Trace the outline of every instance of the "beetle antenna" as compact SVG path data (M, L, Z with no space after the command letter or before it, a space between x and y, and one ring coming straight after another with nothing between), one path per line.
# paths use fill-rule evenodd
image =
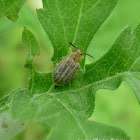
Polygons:
M83 53L93 58L95 58L93 56L83 51L82 50ZM72 46L77 49L79 49L77 47L70 42L69 42L71 45Z
M93 58L95 58L93 56L85 52L82 52L89 56Z
M71 46L72 46L77 49L79 49L77 47L70 42L69 42Z

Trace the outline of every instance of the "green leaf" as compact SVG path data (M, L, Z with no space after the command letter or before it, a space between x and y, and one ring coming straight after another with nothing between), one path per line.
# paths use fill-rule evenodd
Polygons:
M3 110L7 110L9 107L10 102L12 95L13 92L17 90L17 89L12 92L8 94L2 98L0 100L0 112L3 112Z
M90 121L86 121L93 112L94 106L94 94L98 88L107 88L114 89L118 87L121 81L120 79L116 79L113 77L109 82L103 79L102 78L100 83L98 77L95 77L95 79L90 79L89 70L93 71L92 70L94 65L99 66L100 62L103 58L107 58L104 60L109 62L111 53L120 45L118 50L121 49L121 45L125 47L124 50L127 50L128 45L132 45L137 44L137 36L131 34L130 28L128 27L124 29L112 47L113 51L110 49L108 53L95 63L86 66L86 71L81 71L83 70L78 71L78 75L77 78L73 79L69 85L69 87L66 85L55 89L52 79L52 75L49 73L40 73L35 70L32 73L31 78L29 84L29 89L31 90L25 89L20 89L14 92L11 100L10 107L10 113L13 119L17 121L21 121L34 116L36 122L40 123L47 126L50 126L52 130L51 134L49 135L49 139L59 138L60 139L67 139L71 136L72 139L84 138L111 138L111 137L115 138L119 138L128 139L125 133L119 129L105 125L100 124ZM100 71L95 70L95 73L104 78L104 73L101 73L100 74L101 68ZM116 68L115 71L119 73L120 68ZM114 70L110 71L114 74ZM67 133L63 134L64 130ZM105 73L106 69L102 69L104 71ZM119 42L121 44L116 44ZM15 106L17 108L14 110ZM134 42L131 44L130 42ZM119 82L116 80L120 80ZM125 61L124 60L123 65Z
M3 97L0 101L0 113L2 111L9 106L11 95L12 97L12 93L9 94Z
M29 68L33 68L34 67L33 64L33 58L35 55L39 55L40 53L40 49L38 41L37 41L35 36L27 29L24 27L24 30L22 35L22 39L25 44L29 47L29 51L27 56L26 61L25 67Z
M23 36L23 41L30 47L26 62L26 66L31 69L31 75L28 89L20 89L13 92L10 104L10 113L12 118L16 121L22 121L29 118L34 117L36 122L43 124L43 125L51 127L51 134L49 135L49 139L76 139L80 138L85 139L92 139L97 137L102 139L104 138L108 139L111 138L128 139L125 133L119 129L105 125L100 124L92 121L88 121L88 119L94 111L95 94L97 90L102 88L111 89L116 89L120 84L124 80L128 81L132 86L139 100L140 95L139 94L140 63L139 59L140 53L140 23L132 33L129 26L122 31L109 51L99 60L91 64L86 65L85 68L77 71L77 76L67 85L55 89L54 86L51 73L41 73L36 71L33 66L33 57L39 54L39 46L37 41L33 34L26 29L24 29ZM44 9L38 10L38 15L39 19L50 38L54 47L54 55L53 60L58 60L62 55L67 55L68 49L67 47L69 40L85 52L93 36L110 13L116 4L117 1L111 1L107 0L101 1L72 1L47 0L49 1L43 1L44 5ZM62 16L65 12L67 15Z
M140 75L140 36L140 23L132 33L131 34L131 30L129 26L126 27L121 33L111 48L106 55L105 55L100 59L96 62L88 65L86 65L86 71L83 77L81 77L80 84L82 88L80 89L82 90L85 88L89 88L91 87L97 90L102 88L111 89L115 89L119 86L121 82L125 80L129 82L132 86L137 97L139 102L140 102L140 93L139 86L140 82L139 79L140 77L137 75ZM74 87L77 88L78 84Z
M31 77L30 83L32 83L32 91L38 91L30 98L34 99L43 98L40 100L34 100L35 106L36 104L41 105L39 110L41 111L37 113L36 118L37 122L43 123L47 116L52 116L49 114L58 114L62 117L58 117L58 115L54 115L52 120L56 119L59 123L63 124L61 118L66 115L68 120L70 116L62 113L63 111L70 112L72 116L78 120L83 125L88 117L92 114L94 107L94 93L99 89L103 88L112 89L116 89L120 84L124 80L129 81L133 87L139 100L139 76L138 78L139 70L139 66L140 46L139 45L140 23L136 28L132 34L129 26L123 29L110 50L100 59L96 62L86 65L86 71L79 70L76 78L75 78L70 82L69 87L67 85L57 88L59 89L54 89L53 82L50 74L42 74L35 71L34 77ZM48 81L49 83L46 89L45 88L42 90L43 86L48 82L40 79L45 79L47 75L49 76ZM59 105L55 105L56 101L59 101ZM48 125L52 121L46 121ZM48 111L46 107L46 106L48 106ZM55 109L56 106L59 109ZM45 108L47 112L45 114ZM53 126L53 123L49 125ZM43 97L43 93L45 97L47 98ZM18 112L14 114L18 114Z
M29 96L31 95L29 90L25 89L20 89L14 93L13 94L10 106L11 106L10 111L13 119L17 121L21 121L26 119L30 116L34 116L37 123L41 123L42 125L47 126L46 125L52 128L51 133L48 138L49 139L56 139L54 138L65 140L70 138L72 139L76 139L81 138L79 139L100 138L112 138L125 139L129 139L125 133L119 129L105 125L97 123L92 121L88 121L82 118L77 117L76 112L73 111L75 110L71 108L63 101L68 95L69 94L62 95L64 94L56 95L53 93L48 94L46 93L42 94L38 96ZM83 114L80 112L84 111L79 108L79 114ZM15 105L16 106L18 107L14 110Z
M43 124L44 125L46 124L50 126L53 126L51 134L50 134L48 139L50 140L56 139L60 139L65 140L70 138L73 139L85 139L102 138L100 139L107 138L111 138L111 137L120 139L121 138L128 139L128 138L125 133L124 133L118 129L104 125L95 122L89 121L84 121L78 118L77 117L70 108L68 108L64 102L61 102L60 98L57 97L52 94L50 95L42 95L43 97L37 97L43 100L45 96L46 98L46 102L36 115L35 120L38 122ZM38 101L39 103L39 99L38 98Z
M25 120L33 116L32 113L33 115L34 110L32 105L32 101L31 99L32 95L30 90L26 89L18 89L20 90L15 90L17 91L13 92L12 98L10 104L10 110L12 118L16 118L17 121ZM16 107L15 105L16 102ZM17 112L18 110L18 114Z
M3 140L11 140L11 138L15 136L24 130L27 126L29 121L25 120L27 121L18 122L14 122L11 118L8 110L4 110L6 111L1 112L0 117L0 138Z
M55 93L60 94L68 94L68 96L63 99L64 98L60 99L69 104L71 103L70 107L72 107L76 110L78 107L79 102L85 99L88 99L89 93L93 94L99 89L104 89L102 88L110 89L114 89L118 88L118 87L123 80L129 81L131 85L135 92L137 97L138 97L138 101L140 99L139 84L139 80L137 75L139 74L140 69L139 64L140 64L139 60L140 52L140 45L139 40L140 40L139 36L140 32L140 23L136 28L132 34L129 26L127 27L122 31L110 50L109 51L109 52L96 62L92 64L86 65L86 71L78 71L78 75L70 82L69 87L67 85L57 88L59 89L54 89L52 79L50 73L49 75L50 77L48 81L49 83L47 87L46 91ZM39 83L41 83L40 87L35 85L39 82L39 76L41 80L43 77L38 73L37 78L36 76L33 78L37 80L30 80L33 82L34 86L38 92L36 93L41 93L40 91L47 83L42 80ZM86 100L87 104L90 104L90 109L93 110L95 106L90 103L94 101L94 100ZM84 101L83 104L80 106L83 110L82 105L83 107L85 106ZM88 113L92 115L92 112ZM44 90L41 90L45 92L45 87ZM80 95L84 95L82 96L80 98Z
M45 125L51 126L52 132L49 138L52 139L56 136L63 139L68 139L68 132L73 132L72 138L89 138L90 136L93 138L97 137L102 138L109 138L111 137L118 138L116 137L128 139L126 135L120 130L115 128L111 128L105 125L101 125L93 122L87 121L88 117L92 114L94 107L94 94L98 89L103 88L116 89L120 84L122 80L131 81L132 85L138 97L139 91L138 85L139 77L137 76L139 73L139 55L140 51L139 42L139 33L140 25L138 25L132 34L129 26L122 31L110 50L100 59L96 62L92 64L86 65L86 71L79 71L77 77L71 81L69 87L65 86L54 89L52 80L51 79L51 74L44 74L36 72L34 73L34 77L31 77L30 83L32 87L30 91L26 89L22 89L15 92L12 97L10 107L10 111L13 118L18 121L26 119L30 117L34 116L36 121ZM47 88L43 88L47 82L43 79L47 76L48 83ZM66 135L61 135L64 130L68 130ZM14 109L18 103L19 107L15 110ZM74 134L73 130L74 128L76 131ZM94 133L90 133L91 129ZM35 92L31 93L31 91L37 91ZM94 130L95 127L99 129ZM41 92L47 90L43 93ZM112 130L110 134L110 129ZM96 133L101 132L103 133ZM19 111L22 110L22 112Z
M52 73L42 73L34 71L33 72L33 73L30 78L29 85L29 87L28 87L32 92L32 94L38 94L43 93L49 90L50 88L53 84L52 77Z
M38 17L40 21L40 22L48 35L51 41L54 48L54 55L52 59L54 61L56 61L64 56L68 54L68 50L70 45L68 42L71 42L79 48L84 51L86 51L94 35L100 27L102 24L110 14L116 5L117 4L117 0L77 0L79 1L71 0L72 1L67 0L61 1L63 0L43 0L43 3L44 9L41 9L37 10ZM83 62L84 64L84 59Z
M21 7L22 7L26 0L0 0L0 17L5 16L7 16L10 20L15 21L16 21L18 17L18 13Z

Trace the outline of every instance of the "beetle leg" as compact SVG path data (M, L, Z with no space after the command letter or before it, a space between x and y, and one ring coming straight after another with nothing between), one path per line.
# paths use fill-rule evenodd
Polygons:
M59 87L56 85L55 84L54 89L57 89Z
M77 72L75 72L74 76L77 76Z
M59 63L55 62L54 61L54 66L57 67Z
M75 72L72 78L72 79L76 77L77 76L77 72Z

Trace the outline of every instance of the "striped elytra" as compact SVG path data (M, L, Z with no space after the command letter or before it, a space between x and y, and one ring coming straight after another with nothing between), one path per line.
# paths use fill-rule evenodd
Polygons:
M82 51L76 47L71 43L69 42L71 45L72 46L77 49L69 55L71 56L67 56L62 59L56 68L53 74L53 79L54 83L56 86L60 86L65 84L69 82L77 70L80 66L79 62L81 61L82 55L83 54L89 55L90 57L94 57L90 55L85 52Z
M58 65L55 70L53 74L53 80L55 84L56 85L60 86L65 84L69 82L78 68L79 68L80 64L76 62L71 58L68 56L67 56L63 58Z

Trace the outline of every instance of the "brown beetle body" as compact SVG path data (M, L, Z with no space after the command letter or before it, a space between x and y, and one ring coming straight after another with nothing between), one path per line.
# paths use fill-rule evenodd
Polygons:
M56 85L60 86L65 84L69 82L73 76L74 74L80 66L79 61L80 63L81 59L82 51L79 49L78 49L69 56L64 57L60 62L56 68L53 74L53 80L55 84Z
M53 80L56 86L60 86L65 84L69 82L77 70L80 66L79 62L81 61L82 55L82 54L86 54L91 57L94 57L90 55L83 51L82 51L76 47L70 42L69 42L71 45L72 46L77 49L73 52L72 52L70 56L67 56L62 59L56 68L53 74Z

